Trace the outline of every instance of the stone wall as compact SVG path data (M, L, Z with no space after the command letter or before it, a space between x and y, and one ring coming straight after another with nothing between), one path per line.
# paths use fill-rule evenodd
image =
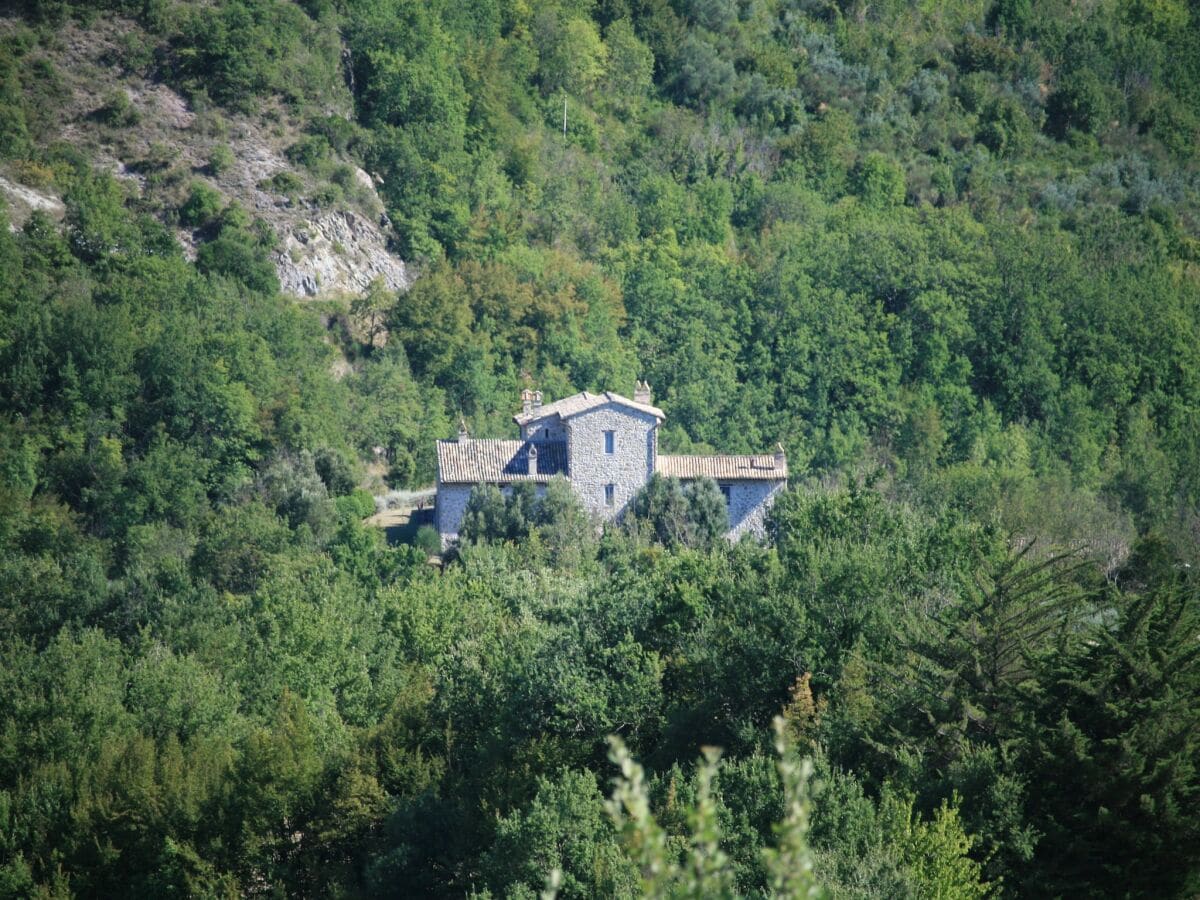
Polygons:
M730 485L728 506L730 527L726 537L732 541L736 541L743 535L748 533L760 539L765 536L765 519L777 495L787 486L785 481L746 480L721 483Z
M618 518L649 479L655 467L657 421L655 417L614 403L609 403L568 419L568 460L570 479L586 510L601 520ZM613 454L606 454L604 432L615 431L615 445ZM614 484L614 502L610 507L605 500L605 487Z
M456 540L461 522L473 485L438 484L436 504L436 518L438 530L441 536L443 550Z
M457 540L459 528L471 493L476 485L458 484L439 484L436 496L436 518L437 528L442 539L443 550ZM546 484L535 483L535 496L542 497L546 492ZM501 493L506 497L512 493L512 484L502 484Z
M574 416L564 422L554 416L522 427L522 438L533 441L567 440L568 477L585 510L599 522L620 518L656 469L658 419L653 415L611 402ZM729 540L736 541L747 533L761 539L765 535L765 520L776 495L787 486L784 480L735 480L721 483L728 485ZM438 484L437 521L444 548L455 540L473 485ZM605 431L615 432L614 453L605 453ZM605 487L610 484L614 487L613 504L606 503ZM502 490L507 493L510 486L502 484ZM539 495L545 486L539 485Z
M548 417L548 418L532 422L521 428L522 439L535 442L567 441L567 430L561 421L556 417Z

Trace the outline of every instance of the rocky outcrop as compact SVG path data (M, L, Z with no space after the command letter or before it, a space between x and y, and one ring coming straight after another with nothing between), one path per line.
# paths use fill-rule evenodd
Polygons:
M4 199L8 212L10 230L17 230L34 210L41 210L56 220L61 219L65 211L64 205L56 196L16 182L0 176L0 194Z
M386 238L382 230L363 216L348 210L335 210L294 226L281 236L280 248L274 255L282 291L301 297L312 297L336 293L361 293L377 278L393 291L406 290L412 281L403 262L388 251Z
M62 111L44 139L87 148L88 157L124 182L143 208L161 210L169 223L193 183L202 182L270 227L277 239L274 260L283 292L306 299L360 293L378 277L393 292L407 289L414 278L403 260L388 249L393 234L374 180L347 156L333 158L317 173L289 159L287 149L308 136L303 127L278 100L266 100L252 115L214 108L192 109L187 100L149 71L129 71L113 64L130 33L153 41L131 20L101 17L85 28L72 20L63 25L54 49L46 53L62 78ZM20 172L5 170L0 186L12 226L20 226L34 209L42 209L58 221L66 211L59 197L21 183ZM108 96L123 92L132 112L128 125L108 126L95 115ZM180 228L175 231L186 255L192 258L209 233ZM328 98L330 115L352 116L353 98L348 91ZM0 36L20 26L19 20L0 15ZM212 165L218 150L225 159L224 165Z

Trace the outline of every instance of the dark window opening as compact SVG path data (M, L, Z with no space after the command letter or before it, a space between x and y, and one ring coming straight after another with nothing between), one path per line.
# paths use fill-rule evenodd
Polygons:
M605 505L610 507L614 505L615 501L615 487L612 483L605 486Z
M611 454L615 452L615 431L604 431L605 449L605 454Z

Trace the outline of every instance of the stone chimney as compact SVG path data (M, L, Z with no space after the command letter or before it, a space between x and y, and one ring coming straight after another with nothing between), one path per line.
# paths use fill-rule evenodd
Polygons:
M539 410L542 406L543 402L543 395L541 391L534 391L532 397L532 409L535 411Z
M530 444L527 453L527 466L529 475L533 476L538 474L538 452L536 444Z
M470 437L464 417L460 416L459 430L457 439L460 443L469 440Z
M652 401L651 387L648 381L643 382L639 380L635 382L635 389L633 398L635 402L650 405Z
M774 465L776 469L781 469L786 467L786 454L781 441L777 446L774 456Z
M532 411L533 397L533 392L527 388L521 391L522 413L527 415Z

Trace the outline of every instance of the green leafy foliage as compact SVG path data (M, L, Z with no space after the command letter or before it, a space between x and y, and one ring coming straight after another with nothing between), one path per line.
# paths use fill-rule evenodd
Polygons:
M17 896L434 895L583 896L865 896L1193 896L1199 891L1195 574L1200 493L1200 251L1197 179L1200 17L1185 4L687 2L471 3L358 0L61 3L15 3L0 41L0 161L12 210L0 233L0 894ZM427 566L441 542L428 525L404 548L363 523L383 486L423 487L435 479L434 443L463 415L477 434L508 435L518 390L627 389L637 378L654 383L663 452L754 452L785 443L794 487L776 501L767 545L727 546L716 485L653 479L624 528L598 534L566 480L473 495L460 551ZM221 192L155 153L149 171L175 191L159 206L67 139L78 123L117 141L152 95L127 91L121 72L168 82L197 112L260 131L293 164L257 186L283 204L354 197L356 166L375 176L397 247L418 274L413 287L303 307L278 296L271 231L228 196L235 162L220 142L191 156ZM80 99L61 59L94 33L111 48L115 82ZM769 753L768 725L782 712L784 733L815 761L811 804L807 766ZM607 807L610 734L629 746ZM63 199L62 223L28 203L28 187ZM199 243L192 263L171 234L176 214Z
M185 225L193 227L201 227L212 223L219 215L223 207L222 198L217 191L200 182L196 182L191 187L187 198L179 211L180 222Z
M1195 821L1189 814L1199 782L1196 770L1197 618L1197 593L1192 579L1179 577L1177 563L1157 539L1148 539L1135 553L1134 566L1149 565L1151 582L1143 595L1121 601L1108 622L1092 631L1087 645L1075 653L1045 661L1045 678L1054 688L1043 697L1031 729L1030 752L1047 766L1049 790L1033 795L1033 821L1052 860L1044 883L1064 892L1080 889L1094 877L1075 861L1088 857L1103 860L1119 846L1124 859L1140 866L1146 874L1127 888L1135 896L1184 895L1195 881ZM1102 864L1109 878L1126 881L1125 866Z
M629 522L631 529L667 547L712 547L728 529L728 514L725 501L716 483L708 478L694 479L685 486L678 479L665 477L655 474L632 501Z

